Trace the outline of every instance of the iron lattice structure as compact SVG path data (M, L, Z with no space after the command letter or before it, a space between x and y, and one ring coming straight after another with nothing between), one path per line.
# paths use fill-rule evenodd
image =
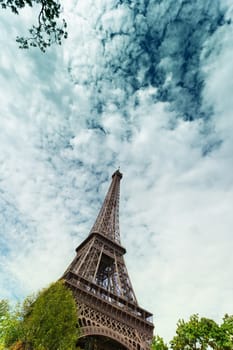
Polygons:
M119 208L120 182L122 175L118 169L112 176L112 181L103 204L88 237L76 248L76 256L66 271L63 276L68 286L72 289L77 303L79 320L81 331L81 336L78 342L79 346L84 349L103 350L149 350L153 332L152 314L141 308L138 304L127 270L123 257L126 252L125 248L121 246L119 227Z

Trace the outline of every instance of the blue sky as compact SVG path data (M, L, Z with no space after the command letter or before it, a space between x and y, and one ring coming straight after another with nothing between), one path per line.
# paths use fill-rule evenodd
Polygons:
M68 23L69 37L62 47L53 47L44 54L35 49L27 51L19 50L15 41L16 34L24 34L36 13L26 8L19 17L2 10L0 25L1 34L0 77L0 259L0 298L19 300L60 277L74 256L74 249L87 235L95 219L108 187L113 172L119 165L124 175L121 186L120 218L122 243L127 249L126 261L136 294L141 305L154 313L156 332L168 340L174 333L176 321L195 313L219 320L227 312L232 314L233 218L232 214L233 192L233 98L233 54L232 31L233 8L230 1L224 0L185 2L168 0L158 1L75 0L63 2L65 17Z

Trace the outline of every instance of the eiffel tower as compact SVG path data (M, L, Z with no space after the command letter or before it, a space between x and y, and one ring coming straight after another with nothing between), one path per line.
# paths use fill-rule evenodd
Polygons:
M81 349L90 350L149 350L153 332L152 314L139 306L131 283L123 257L126 252L120 241L119 220L119 208L120 182L122 175L118 169L112 176L112 181L102 206L95 222L88 236L76 249L76 256L66 271L63 276L67 286L72 290L77 304L78 312L78 319L81 334L77 344Z

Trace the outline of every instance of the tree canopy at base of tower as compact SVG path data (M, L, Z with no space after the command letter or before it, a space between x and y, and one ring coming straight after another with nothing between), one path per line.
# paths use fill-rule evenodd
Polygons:
M21 350L52 350L56 349L63 350L72 350L76 348L76 343L79 335L79 331L77 327L77 311L76 304L71 291L67 289L62 281L58 281L42 291L35 297L27 297L21 306L17 306L15 310L10 311L9 304L5 301L0 301L0 342L2 349Z
M194 350L198 349L205 350L233 350L233 315L224 315L223 322L219 325L211 319L205 318L204 317L200 318L197 314L191 316L189 320L186 322L183 320L178 320L176 334L170 343L173 350Z
M153 337L151 348L153 350L168 350L168 346L165 344L164 339L157 335Z
M195 314L190 317L188 321L184 321L183 319L180 319L177 324L176 334L170 342L169 346L165 343L163 339L157 335L153 337L152 346L152 350L169 350L167 349L176 350L233 350L233 315L225 315L221 324L220 325L211 319L203 317L199 318L198 314Z

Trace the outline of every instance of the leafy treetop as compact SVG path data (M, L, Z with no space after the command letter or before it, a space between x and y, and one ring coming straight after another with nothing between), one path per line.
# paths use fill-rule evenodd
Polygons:
M168 346L165 344L163 339L157 335L155 336L154 336L152 341L151 350L168 350Z
M77 313L76 304L71 291L67 289L62 281L58 281L40 292L37 297L30 297L26 298L23 304L17 310L11 313L8 305L4 300L0 304L0 309L3 315L0 321L0 344L2 344L2 349L23 350L52 350L56 349L63 350L75 350L77 340L79 335L79 331L77 327ZM6 319L8 323L6 325Z
M53 44L57 44L61 45L62 39L67 37L67 30L66 32L67 25L64 19L60 20L61 8L60 3L56 0L0 0L0 4L3 9L10 9L14 13L19 15L19 10L25 7L26 5L32 7L37 3L40 7L40 8L37 20L37 24L32 26L29 30L29 37L17 37L16 40L19 44L19 48L27 49L30 47L38 47L41 51L45 52L47 47L51 46Z
M196 314L190 317L189 321L179 320L177 326L176 334L170 343L173 350L198 350L196 349L205 350L213 349L216 350L233 350L233 316L224 315L223 322L220 326L214 321L210 319L206 318L198 318L200 317Z

